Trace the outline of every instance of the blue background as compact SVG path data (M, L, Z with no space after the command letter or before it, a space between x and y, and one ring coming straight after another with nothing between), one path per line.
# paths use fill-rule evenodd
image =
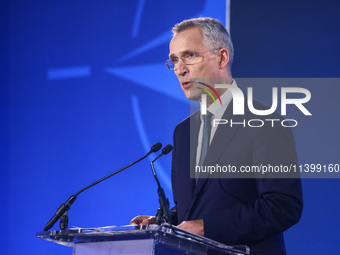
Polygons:
M83 187L144 155L153 143L160 141L164 144L172 143L172 133L175 125L189 114L189 105L173 73L165 68L164 62L167 57L172 25L184 19L201 16L212 16L226 23L226 2L221 0L169 1L144 0L124 1L44 1L2 0L0 7L0 71L0 117L1 203L0 218L2 222L1 240L2 254L72 254L71 249L44 241L35 237L36 231L41 231L60 204ZM235 49L234 77L324 78L339 77L340 41L339 3L335 1L300 1L238 0L231 3L230 14L230 27ZM155 214L158 207L156 184L152 176L150 158L80 195L69 212L71 226L86 227L127 224L136 214ZM303 179L305 206L301 221L285 233L287 249L290 254L325 254L336 250L339 241L340 179ZM339 87L314 83L305 87L312 92L312 100L307 107L314 114L294 130L300 163L339 163ZM157 168L166 193L173 206L170 183L170 156L160 159ZM260 91L257 97L270 102Z

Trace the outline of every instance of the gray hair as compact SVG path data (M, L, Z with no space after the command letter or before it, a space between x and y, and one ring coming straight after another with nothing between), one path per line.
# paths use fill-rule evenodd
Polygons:
M218 20L213 18L207 17L202 17L198 18L195 18L183 21L175 25L172 30L174 37L178 33L193 27L201 27L202 31L202 44L211 49L220 48L226 48L229 53L229 71L230 71L234 56L234 51L232 41L230 36L227 30L222 23Z

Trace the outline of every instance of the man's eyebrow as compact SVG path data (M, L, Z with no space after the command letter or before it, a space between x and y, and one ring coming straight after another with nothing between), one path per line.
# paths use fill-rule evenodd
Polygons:
M182 56L195 51L190 50L185 50L187 51L183 51L179 54ZM169 56L170 60L172 57L176 57L176 54L170 54Z
M170 54L169 57L170 60L172 58L175 57L175 54Z

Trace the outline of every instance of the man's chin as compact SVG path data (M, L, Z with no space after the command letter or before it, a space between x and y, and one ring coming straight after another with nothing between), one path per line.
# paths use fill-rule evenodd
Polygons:
M192 96L187 96L188 99L194 101L200 101L201 99L201 95L190 95Z
M194 94L196 93L190 93L190 91L185 91L185 95L187 99L197 101L195 100L200 100L200 96L196 95Z
M196 93L199 92L192 89L194 88L189 88L191 89L185 90L183 88L183 91L187 99L195 101L200 101L201 99L201 93Z
M200 95L199 97L195 96L186 95L187 99L194 101L200 101L201 99Z

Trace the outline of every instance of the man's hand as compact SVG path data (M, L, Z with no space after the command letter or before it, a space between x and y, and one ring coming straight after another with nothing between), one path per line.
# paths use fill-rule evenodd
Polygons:
M180 223L177 227L178 227L191 232L199 235L204 236L204 228L203 219L199 219L201 220L196 220L184 221Z
M155 224L156 222L155 217L153 216L137 216L131 220L129 224L130 225L144 225Z

